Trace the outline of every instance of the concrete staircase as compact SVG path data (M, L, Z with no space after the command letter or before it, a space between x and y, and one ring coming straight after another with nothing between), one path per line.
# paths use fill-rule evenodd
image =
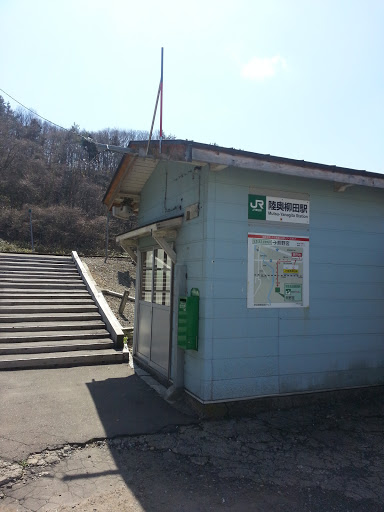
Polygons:
M114 349L114 343L85 284L82 279L72 258L68 257L0 253L0 370L98 364L123 362L123 352Z

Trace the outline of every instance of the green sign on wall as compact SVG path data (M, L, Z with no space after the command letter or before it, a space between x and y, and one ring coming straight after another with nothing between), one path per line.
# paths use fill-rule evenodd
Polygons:
M298 199L267 196L263 195L248 194L248 219L255 220L296 223L305 224L309 224L310 204L309 200Z
M248 194L248 218L251 219L262 220L266 220L266 196L260 195L256 195Z

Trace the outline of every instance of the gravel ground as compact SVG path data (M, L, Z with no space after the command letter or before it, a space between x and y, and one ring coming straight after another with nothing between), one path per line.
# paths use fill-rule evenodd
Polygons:
M90 272L98 287L103 290L105 289L120 293L124 293L124 291L129 290L129 296L135 296L136 272L136 267L130 258L126 257L108 258L106 263L104 257L82 257L81 259L84 264L86 264ZM133 327L134 323L134 309L135 303L128 300L122 316L118 312L121 301L121 299L104 294L105 299L123 328L129 327Z

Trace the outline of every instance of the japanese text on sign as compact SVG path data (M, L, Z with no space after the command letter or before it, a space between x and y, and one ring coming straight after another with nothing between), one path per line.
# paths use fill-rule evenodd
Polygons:
M305 307L309 305L309 237L304 237L248 233L248 281L247 304L248 308L267 307Z

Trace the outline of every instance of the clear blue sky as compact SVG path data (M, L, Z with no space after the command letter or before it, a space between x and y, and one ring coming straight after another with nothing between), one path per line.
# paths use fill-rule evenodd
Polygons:
M96 130L108 127L149 130L160 76L160 48L164 45L164 130L181 138L263 153L384 173L383 119L384 113L384 0L196 0L189 2L158 0L133 1L129 0L0 0L0 87L29 107L51 120L68 128L74 123L87 130Z

